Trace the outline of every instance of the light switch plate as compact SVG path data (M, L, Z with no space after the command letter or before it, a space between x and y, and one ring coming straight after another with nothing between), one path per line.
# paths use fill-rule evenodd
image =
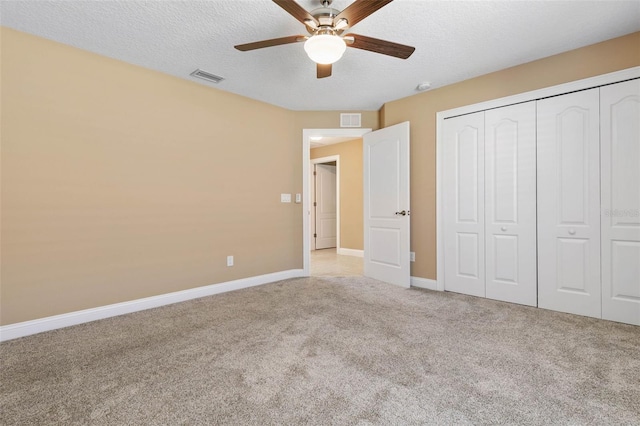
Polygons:
M291 203L291 194L281 194L281 203Z
M295 203L301 203L302 199L301 198L301 194L297 193L296 195L295 193Z
M410 262L415 262L415 252L410 252Z

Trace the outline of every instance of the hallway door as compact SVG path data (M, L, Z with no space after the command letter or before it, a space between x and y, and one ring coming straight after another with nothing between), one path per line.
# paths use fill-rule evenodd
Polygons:
M315 164L315 171L315 249L321 249L332 248L336 247L337 226L336 189L337 180L336 179L337 170L335 165L321 164Z

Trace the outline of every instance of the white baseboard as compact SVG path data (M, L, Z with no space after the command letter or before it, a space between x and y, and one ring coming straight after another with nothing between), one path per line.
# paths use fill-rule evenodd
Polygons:
M418 277L413 277L413 275L410 279L410 286L420 288L432 290L437 290L437 284L436 280L422 278Z
M362 250L350 249L344 248L340 248L337 250L337 254L353 256L363 258L364 256L364 251Z
M73 312L8 325L0 326L0 342L52 330L139 311L212 295L265 284L291 278L304 276L302 269L295 269L257 276L170 293L124 302Z

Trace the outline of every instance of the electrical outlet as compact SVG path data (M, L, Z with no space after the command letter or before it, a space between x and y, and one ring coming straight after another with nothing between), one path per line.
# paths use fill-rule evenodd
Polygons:
M227 266L230 267L234 265L234 256L227 256Z
M415 262L415 252L410 252L410 262Z

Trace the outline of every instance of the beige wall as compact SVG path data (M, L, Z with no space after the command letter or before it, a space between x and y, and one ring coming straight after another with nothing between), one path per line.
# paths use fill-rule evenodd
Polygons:
M1 225L0 324L7 324L257 275L302 267L302 204L280 204L279 193L302 193L302 128L339 128L339 111L290 111L4 28L1 32ZM363 111L363 126L377 129L410 119L412 128L412 249L418 254L412 275L435 279L435 115L438 111L640 65L640 32L629 36L580 49L386 104L381 112ZM235 255L236 267L225 267L226 255Z
M302 143L293 112L145 69L5 28L1 30L2 73L1 118L2 131L1 182L1 325L278 271L302 268L302 204L280 204L280 193L302 193ZM225 267L226 255L235 255L235 267Z
M632 34L479 77L386 104L381 111L381 126L385 127L405 121L411 122L411 247L416 253L416 260L411 275L431 279L436 278L436 140L436 112L573 81L640 65L640 32Z
M362 138L354 140L312 149L309 158L314 159L336 155L340 155L340 241L340 248L363 250L363 165Z

